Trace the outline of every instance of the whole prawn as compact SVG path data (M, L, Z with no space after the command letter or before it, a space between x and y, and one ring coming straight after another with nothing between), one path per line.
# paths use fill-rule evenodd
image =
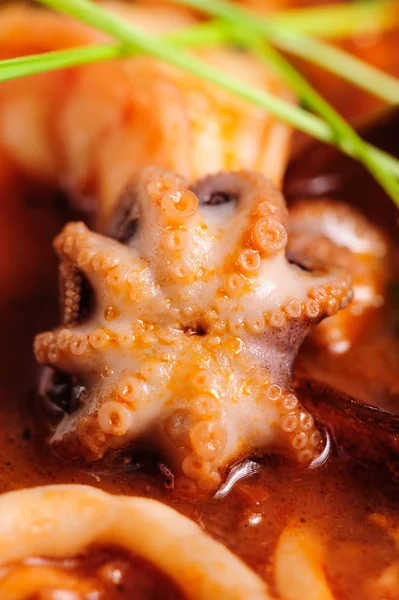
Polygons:
M279 184L285 168L290 138L290 129L261 110L233 97L228 93L147 56L137 56L130 59L91 65L7 82L0 85L0 151L22 171L32 177L51 184L62 185L79 207L88 208L94 212L96 228L104 229L115 202L128 181L143 166L151 164L176 171L191 180L222 170L248 168L260 171ZM43 9L16 5L2 9L0 23L0 57L6 58L108 41L105 36L77 22ZM243 85L255 85L289 100L293 99L291 92L273 73L243 51L228 49L208 49L200 52L201 58L241 79ZM153 7L112 2L104 4L106 8L122 13L137 26L157 35L194 24L196 19L186 11L164 6Z

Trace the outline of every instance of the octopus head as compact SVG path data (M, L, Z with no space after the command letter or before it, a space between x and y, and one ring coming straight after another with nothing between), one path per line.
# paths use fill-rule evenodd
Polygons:
M307 465L320 450L321 437L310 414L301 406L292 388L292 364L303 338L320 320L346 306L351 297L350 280L344 272L319 265L299 265L289 262L285 253L287 242L287 210L281 193L264 177L253 172L220 173L190 185L174 173L149 166L128 187L117 208L107 236L92 232L82 223L68 223L54 244L61 261L60 269L63 324L59 329L38 335L35 341L36 360L49 367L42 376L42 393L62 410L62 416L52 435L51 444L63 455L97 460L113 450L131 449L140 445L161 452L185 489L216 488L227 468L238 459L280 450Z

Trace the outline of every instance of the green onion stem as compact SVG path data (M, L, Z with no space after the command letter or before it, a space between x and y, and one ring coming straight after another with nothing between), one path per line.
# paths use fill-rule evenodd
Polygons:
M131 56L139 50L120 43L116 44L107 43L76 47L64 50L55 51L10 59L0 60L0 82L63 68L74 67L81 65ZM191 26L166 35L164 39L179 47L198 47L228 43L231 39L231 33L220 24L209 21Z
M29 56L25 57L10 59L0 61L0 82L54 70L70 67L74 67L85 64L106 60L110 60L118 58L126 54L126 49L119 44L102 44L68 49Z
M271 19L267 20L258 15L223 0L174 0L175 3L193 7L202 11L207 14L224 19L238 26L244 31L252 31L263 35L281 49L312 62L337 75L353 83L387 102L394 104L399 103L399 79L387 74L342 50L334 47L321 40L309 37L298 31L286 28Z
M317 6L279 11L267 15L268 23L291 32L296 31L303 34L332 39L339 39L356 36L374 35L393 29L399 25L399 15L397 0L370 0L366 2L362 2ZM197 32L199 44L205 43L206 38L202 37L202 33L209 36L207 41L219 43L226 41L226 34L221 29L219 23L209 21L192 27L193 38L187 40L190 45L194 42ZM190 35L191 28L186 28L187 34Z
M0 61L0 83L7 80L64 68L71 67L104 60L109 60L132 55L139 50L123 44L103 44L51 52L24 57ZM226 89L268 110L275 115L288 121L288 123L321 141L334 144L334 137L324 122L301 108L289 105L277 97L273 97L274 107L264 98L265 94L260 91L251 93L250 91L228 85ZM190 28L194 33L194 39L190 39L188 29L182 30L173 35L173 44L180 45L190 42L195 46L200 45L200 39L202 38L204 45L210 41L216 42L216 36L212 33L218 31L213 27L209 36L206 30L202 31L203 24ZM373 146L369 146L369 151L385 168L399 177L399 162L395 158ZM232 41L236 36L232 35L231 28L225 28L224 32L218 37ZM276 112L279 105L281 110ZM225 87L221 81L221 87ZM195 31L201 27L200 31Z
M138 29L117 15L107 11L88 0L41 0L45 5L58 9L87 23L111 35L123 43L140 49L158 58L185 70L225 89L257 105L267 109L277 117L285 121L292 126L297 127L324 141L336 144L338 143L335 130L320 119L272 96L271 94L242 86L239 80L192 57L187 55L163 40L152 37ZM359 145L353 147L353 137L349 144L340 138L341 149L347 154L364 162L384 186L395 201L399 203L396 187L396 182L386 173L382 173L381 169L386 169L387 158L376 149L370 150L370 146L364 142L359 154ZM399 162L389 156L389 162L394 165L397 173ZM200 0L203 4L207 0Z
M297 93L301 99L305 103L329 124L336 138L336 142L339 148L357 158L374 176L399 207L399 182L381 165L379 159L370 155L368 145L353 129L350 125L308 82L282 55L266 42L257 36L249 37L247 31L243 34L242 30L237 28L237 40L242 42L262 61L272 65L275 69Z
M396 0L372 0L365 3L356 3L293 9L286 11L280 11L267 17L269 22L289 30L293 30L313 35L332 38L372 34L391 29L399 24L399 12L397 8ZM72 49L67 52L62 51L45 54L39 59L38 55L0 61L0 82L6 80L60 68L71 67L98 61L113 59L132 54L131 49L127 50L120 45L103 44L82 48ZM223 26L223 22L214 20L196 24L163 36L175 45L192 47L223 44L231 42L231 32Z
M264 91L248 88L243 88L240 81L193 58L184 56L179 52L179 60L168 60L173 64L181 67L197 76L203 77L209 81L258 106L269 111L278 118L297 128L321 141L333 143L334 139L327 124L320 119L301 108L288 103ZM110 44L75 48L2 61L0 61L0 82L15 78L62 68L75 66L98 60L110 59L133 54L141 49L138 41L137 47L120 44L116 45ZM388 169L399 172L399 165L393 157L386 155L385 162ZM152 50L147 51L153 55L156 41L152 39ZM156 57L166 60L163 54L158 52ZM41 0L48 3L53 0Z
M291 36L281 28L271 38L279 48L306 60L318 65L365 90L374 96L392 104L399 104L399 79L376 68L353 55L351 55L340 48L329 45L321 40L304 36L298 32L292 32Z
M293 29L309 35L326 38L340 38L364 35L374 35L397 27L399 23L399 14L397 0L369 0L365 2L353 2L293 9L286 11L280 11L275 15L268 16L268 20L289 29Z
M267 92L243 86L240 80L197 59L188 55L164 40L150 36L122 18L87 0L40 0L42 4L60 10L97 28L120 40L121 43L135 50L141 50L160 59L223 88L242 98L267 110L290 125L298 128L323 141L334 141L333 137L327 124L320 119L299 108L272 95Z
M399 101L399 80L376 69L339 49L302 35L300 31L310 31L316 34L338 33L338 27L348 22L342 20L349 17L354 21L358 18L358 31L364 31L364 23L373 23L374 32L383 26L394 25L399 19L392 17L398 13L394 0L378 0L365 4L326 6L317 8L282 11L264 23L261 27L279 31L278 35L272 32L270 36L279 47L304 58L334 72L383 100L395 103ZM215 21L194 25L164 37L176 45L193 47L225 43L230 42L230 34L223 28L223 24ZM112 49L104 44L104 48L98 46L98 50L82 50L76 52L76 58L65 56L66 63L60 62L58 68L76 65L118 57L129 53L116 47ZM15 77L41 72L40 62L31 61L28 56L25 63L23 58L20 63L1 61L2 75L1 81ZM207 11L220 15L220 6L212 1L212 6L208 5ZM205 4L200 0L174 0L180 3L194 5ZM51 66L43 62L43 70L50 70ZM59 58L54 53L54 61ZM60 61L64 58L61 54Z

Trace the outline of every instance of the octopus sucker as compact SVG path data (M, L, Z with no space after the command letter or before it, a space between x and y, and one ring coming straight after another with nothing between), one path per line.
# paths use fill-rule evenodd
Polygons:
M245 171L223 173L192 183L176 173L156 167L145 167L124 190L110 225L111 237L93 232L83 223L68 223L54 243L61 262L61 276L65 279L64 294L73 288L77 271L88 281L94 297L90 311L77 322L66 319L60 328L38 335L34 343L37 361L78 379L85 392L68 407L63 393L60 407L65 412L49 441L56 452L68 457L96 460L113 451L127 451L141 443L162 454L183 488L207 491L217 488L230 465L239 459L272 451L283 452L306 465L322 450L322 438L311 415L302 407L292 387L292 363L304 338L318 322L346 305L351 295L350 279L345 271L318 264L315 269L302 269L286 260L288 214L282 194L262 175ZM53 403L58 404L51 377L46 376L47 388L41 391ZM178 235L179 244L165 244L165 236ZM75 299L74 310L79 312L79 299Z

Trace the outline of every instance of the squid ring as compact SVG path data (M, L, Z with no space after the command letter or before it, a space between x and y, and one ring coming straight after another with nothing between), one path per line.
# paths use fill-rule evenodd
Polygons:
M207 535L192 521L166 505L151 499L135 497L114 496L88 486L78 485L47 486L8 493L0 497L0 563L4 565L34 557L66 558L75 556L94 544L107 544L121 547L152 563L174 582L188 600L244 600L249 597L253 600L267 600L269 596L264 582L228 550L224 546ZM2 600L21 599L20 590L17 597L8 584L7 577L0 578L0 595ZM27 599L39 589L24 589Z

